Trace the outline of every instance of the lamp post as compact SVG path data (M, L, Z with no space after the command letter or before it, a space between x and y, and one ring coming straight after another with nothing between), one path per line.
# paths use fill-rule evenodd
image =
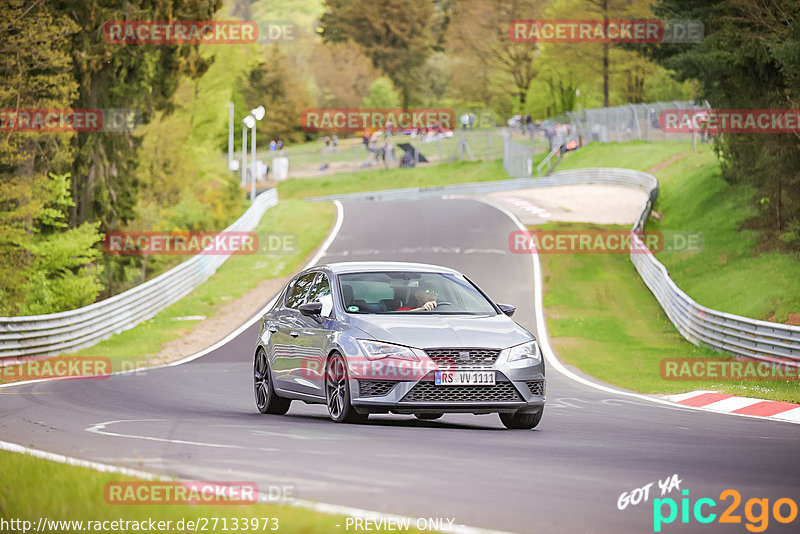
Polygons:
M246 176L247 168L246 164L247 154L247 119L246 117L243 121L242 134L242 143L241 166L241 185L243 188L246 184Z
M229 110L229 122L228 145L228 168L230 172L234 171L234 153L233 155L234 147L234 106L233 102L228 104Z
M257 161L256 129L255 127L257 122L263 119L265 115L265 110L264 106L259 106L256 108L251 110L251 114L245 119L247 126L251 128L251 193L250 191L251 204L254 200L256 195Z
M243 135L244 144L246 144L246 128L251 128L251 169L250 167L251 174L250 178L251 186L251 203L254 199L255 195L255 161L256 157L255 144L255 129L256 119L251 115L249 115L242 120L245 128ZM246 154L246 147L244 147L243 154Z

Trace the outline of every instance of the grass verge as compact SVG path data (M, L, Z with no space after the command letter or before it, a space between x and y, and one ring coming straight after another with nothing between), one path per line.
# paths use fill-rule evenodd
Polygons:
M664 394L706 389L759 398L800 403L800 384L797 380L776 382L668 381L661 378L659 366L662 358L719 358L724 356L706 347L696 347L681 336L644 283L626 254L554 254L540 256L544 274L544 303L548 333L560 359L603 381L631 390L653 394ZM579 223L549 223L536 229L561 230L578 230L629 229L622 226L604 226Z
M261 250L256 254L231 256L212 277L198 287L194 291L144 323L76 353L79 356L102 356L111 358L113 369L132 368L146 360L146 356L158 353L164 344L180 336L191 335L193 325L197 324L198 320L176 321L179 317L200 316L211 317L225 304L240 297L257 286L262 280L290 275L326 237L335 220L336 210L333 204L281 199L278 205L269 209L262 218L256 230ZM289 254L271 253L263 248L269 243L269 236L278 232L296 235L297 250ZM272 295L264 295L264 302Z
M685 142L658 142L634 141L623 143L592 143L573 152L569 152L557 168L556 171L593 167L611 167L624 168L645 171L671 158L692 151L691 143Z
M509 178L503 169L502 160L492 160L494 161L460 162L418 167L414 169L397 168L374 170L351 173L343 173L327 176L290 179L278 185L280 199L299 198L413 187L428 187L459 184L463 183L502 180Z
M93 526L95 521L143 521L146 526L149 521L171 521L171 527L161 532L181 532L176 523L181 519L194 522L208 520L209 531L215 517L219 526L223 526L223 517L229 529L234 529L234 521L238 521L240 528L245 520L259 519L258 531L270 532L275 523L270 519L264 529L264 518L277 518L278 531L285 531L310 534L332 532L345 525L345 517L284 505L260 504L236 505L110 505L104 499L104 486L111 482L137 480L132 478L98 472L85 468L56 463L22 454L0 451L0 509L5 520L19 519L32 522L31 529L36 528L41 517L51 521L83 521L83 530L74 524L60 528L51 526L43 531L63 532L98 531L102 529L87 528L89 520ZM140 530L131 528L114 531ZM195 531L190 526L182 530Z
M800 255L770 251L757 251L759 235L756 231L740 229L744 222L756 214L752 203L753 189L745 184L729 184L723 180L714 154L707 149L695 156L681 160L665 168L657 174L661 187L656 210L664 216L660 222L651 218L647 225L647 230L666 231L701 231L703 236L703 250L694 254L659 254L658 258L669 270L674 281L688 294L700 304L723 311L757 319L800 324Z

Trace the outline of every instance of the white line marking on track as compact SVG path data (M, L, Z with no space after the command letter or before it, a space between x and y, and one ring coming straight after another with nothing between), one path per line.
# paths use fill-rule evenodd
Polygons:
M163 438L133 434L126 434L117 432L113 432L106 430L109 426L123 423L140 422L174 422L174 420L168 419L132 419L128 420L116 420L99 423L86 428L87 432L108 436L151 441L163 442L182 445L202 446L202 447L231 449L242 450L255 450L269 452L277 452L279 449L256 447L250 447L228 444L211 443L186 440Z

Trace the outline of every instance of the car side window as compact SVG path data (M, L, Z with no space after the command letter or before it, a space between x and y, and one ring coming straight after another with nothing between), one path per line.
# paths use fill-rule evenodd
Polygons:
M321 302L323 306L321 314L324 317L329 317L331 314L333 305L329 280L324 273L319 273L310 291L307 302L312 303L317 302Z
M287 307L296 309L302 304L306 302L306 295L310 285L313 281L316 274L312 272L304 275L294 281L287 293L286 304Z

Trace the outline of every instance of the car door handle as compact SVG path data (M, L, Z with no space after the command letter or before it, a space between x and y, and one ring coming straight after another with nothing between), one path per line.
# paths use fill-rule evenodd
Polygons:
M277 326L275 324L271 323L269 323L267 327L270 332L273 333L277 332L278 330Z
M299 332L292 330L294 331L290 331L289 335L293 337L297 337L301 334Z

